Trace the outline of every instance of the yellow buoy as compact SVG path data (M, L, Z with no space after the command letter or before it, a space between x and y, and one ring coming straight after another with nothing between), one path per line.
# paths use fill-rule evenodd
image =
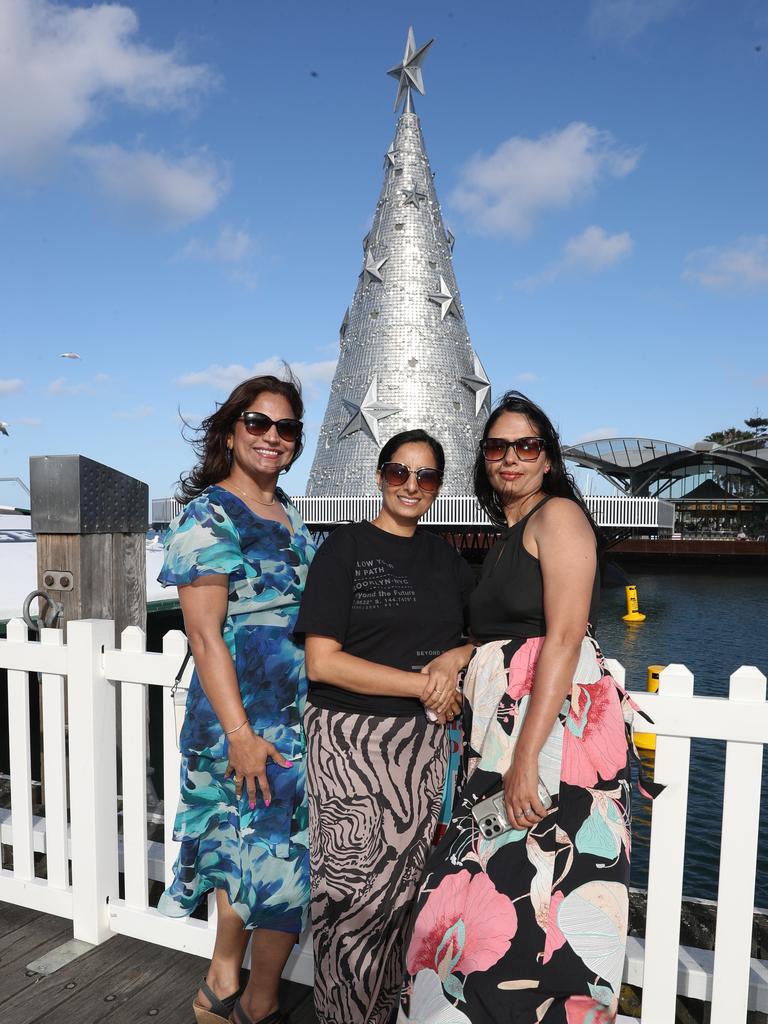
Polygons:
M656 693L659 688L660 674L666 666L660 665L649 665L647 671L647 692L652 693ZM656 750L656 734L650 733L641 733L635 732L634 737L635 745L644 750Z
M627 622L643 622L646 618L645 614L639 613L638 606L637 589L635 585L630 585L625 588L626 592L627 612L622 619Z

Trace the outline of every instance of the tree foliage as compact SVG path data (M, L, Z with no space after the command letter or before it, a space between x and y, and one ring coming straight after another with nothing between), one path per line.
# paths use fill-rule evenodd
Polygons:
M762 417L756 412L756 415L743 421L747 430L733 426L714 431L705 437L706 441L721 445L729 445L738 442L756 441L758 447L763 447L768 441L768 418Z

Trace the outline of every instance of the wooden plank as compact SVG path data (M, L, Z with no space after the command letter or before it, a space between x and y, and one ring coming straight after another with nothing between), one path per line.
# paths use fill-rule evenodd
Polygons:
M9 903L0 903L0 938L5 935L22 927L37 916L35 911L28 908Z
M110 615L115 621L117 636L121 635L124 629L131 626L146 629L147 602L146 597L146 534L133 534L117 533L112 535L112 579L113 583L112 606Z
M84 1020L99 1022L104 1019L111 1024L133 1024L137 1021L148 1020L155 1024L184 1024L193 1019L192 1002L208 965L208 960L173 951L162 954L162 972L154 977L144 986L138 985L129 1001L105 1018L98 1016L86 1016Z
M38 1022L51 1024L55 1021L67 1022L88 1021L88 1015L80 1017L70 1013L72 1002L76 996L81 1006L89 998L101 1004L103 989L125 961L137 955L144 946L135 940L118 937L96 948L49 977L38 978L35 984L19 992L2 1005L2 1024L34 1024ZM83 1000L83 993L89 993L89 997Z
M39 981L39 975L28 976L26 966L27 964L67 941L71 935L71 926L60 918L35 914L33 919L23 928L17 930L4 937L13 940L6 944L0 942L0 1018L4 1024L8 1024L7 1004L16 996Z
M746 1018L749 995L751 938L756 875L763 757L763 744L729 741L726 746L721 847L711 1017L711 1024L726 1024ZM740 702L749 709L766 703L766 677L755 668L742 667L730 677L729 702Z
M690 750L690 738L658 735L655 761L655 781L667 784L667 788L655 801L653 806L648 876L648 896L642 1008L642 1023L650 1024L674 1020L677 989L678 948L679 943ZM693 676L684 665L670 665L661 674L659 693L655 699L654 710L662 717L665 701L693 694Z
M42 695L43 765L46 835L46 857L47 879L50 885L62 889L69 889L66 753L65 726L65 688L63 675L42 674L41 687ZM58 629L41 629L40 640L42 645L58 648L63 647L63 632Z

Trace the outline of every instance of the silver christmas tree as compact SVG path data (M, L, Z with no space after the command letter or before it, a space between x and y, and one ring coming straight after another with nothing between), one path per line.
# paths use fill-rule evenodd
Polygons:
M385 177L371 228L363 241L363 264L353 299L341 322L339 359L307 487L308 496L372 494L378 449L389 437L403 430L421 427L440 439L447 454L443 494L470 494L472 466L483 423L490 407L490 382L471 344L452 264L453 236L445 230L419 122L413 109L412 88L424 94L421 66L432 41L417 49L410 28L402 62L387 72L399 81L395 110L403 104L393 141L385 155Z

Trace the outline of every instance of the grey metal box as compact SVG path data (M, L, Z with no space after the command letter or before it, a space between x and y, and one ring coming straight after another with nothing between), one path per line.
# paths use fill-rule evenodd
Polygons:
M30 458L31 516L33 532L39 534L145 533L148 528L148 484L80 455L65 456L35 456Z

